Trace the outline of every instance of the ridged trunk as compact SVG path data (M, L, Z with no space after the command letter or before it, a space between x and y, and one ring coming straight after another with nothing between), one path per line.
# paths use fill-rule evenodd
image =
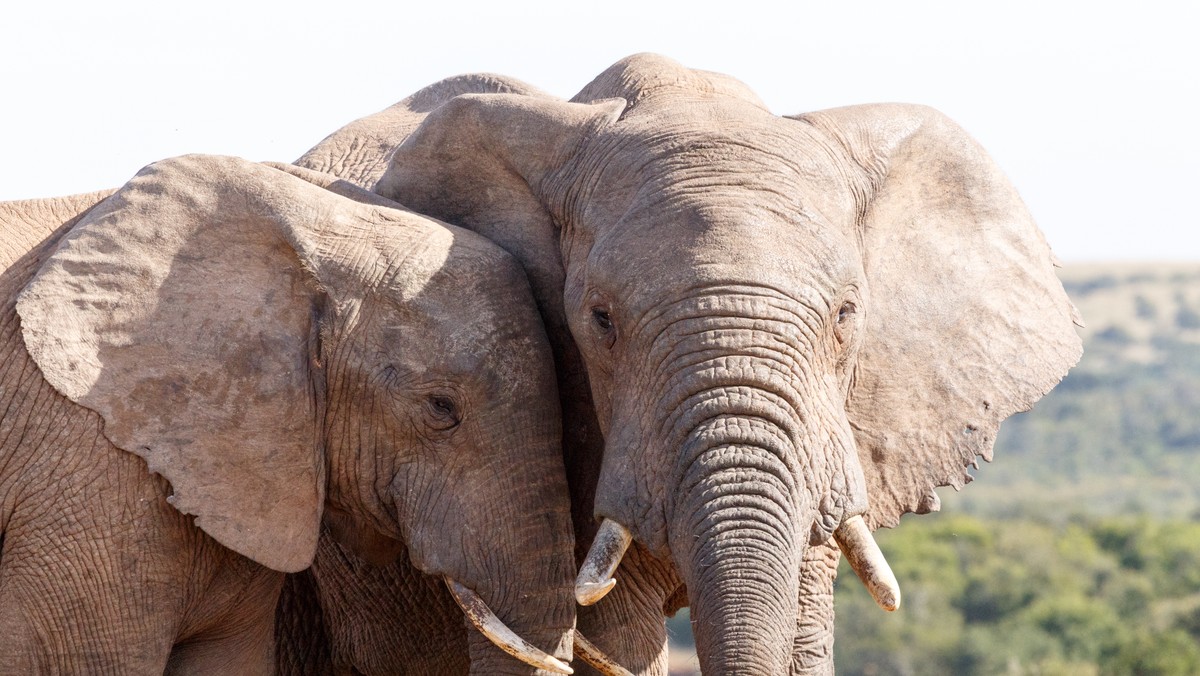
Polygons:
M521 553L521 559L499 562L489 571L503 591L499 596L480 591L492 610L509 628L538 648L568 664L572 661L571 644L566 634L573 628L574 600L569 583L573 567L573 558L564 557L562 544L552 546L530 544L530 548ZM471 666L469 673L474 676L550 674L532 667L504 653L465 620Z
M561 465L558 460L559 442L555 433L552 448L527 456L553 459L547 466L517 465L510 474L494 476L495 486L504 486L509 509L489 508L466 526L479 541L466 540L463 547L475 549L462 583L471 587L487 602L490 608L509 628L541 650L567 663L572 661L569 633L574 625L575 606L573 584L575 568L572 527ZM467 635L473 675L544 674L503 652L468 623Z
M796 495L789 490L789 470L773 448L746 444L719 428L741 426L737 419L718 419L704 425L690 439L684 455L691 461L681 483L675 523L685 526L672 535L672 549L688 589L693 628L702 672L709 674L784 674L790 661L798 599L797 571L803 549L796 523Z
M653 550L658 548L657 534L665 530L666 547L687 589L700 665L705 674L787 674L796 628L800 566L814 516L824 509L830 489L841 484L841 464L830 460L836 441L827 375L834 357L820 332L808 326L824 314L772 289L747 285L722 285L674 302L653 320L642 323L630 341L645 348L644 366L624 376L640 391L652 393L659 406L652 422L630 403L645 398L625 393L617 398L608 449L629 457L604 458L613 486L630 486L640 509L630 509L601 491L597 498L601 514L633 525L632 529ZM666 479L659 485L625 477L619 471L652 453L669 463L656 474ZM663 530L655 519L664 516Z

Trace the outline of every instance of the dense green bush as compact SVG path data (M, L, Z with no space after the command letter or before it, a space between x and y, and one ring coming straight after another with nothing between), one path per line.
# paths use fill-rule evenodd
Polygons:
M906 519L899 529L878 533L880 543L901 582L904 598L901 610L891 615L879 611L848 568L841 571L836 596L838 636L835 648L840 674L1200 674L1200 525L1189 522L1156 520L1144 517L1073 518L1059 524L1038 518L1000 519L940 515Z

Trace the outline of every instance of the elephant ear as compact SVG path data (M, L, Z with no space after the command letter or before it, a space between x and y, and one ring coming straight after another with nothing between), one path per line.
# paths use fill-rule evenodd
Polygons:
M45 248L55 239L55 231L71 229L88 210L112 194L113 189L89 193L66 196L13 201L0 201L0 272L5 272L27 255Z
M496 74L479 73L454 76L429 85L386 109L351 122L328 136L298 159L294 164L308 169L331 174L366 189L372 188L385 171L396 149L431 111L458 95L469 93L505 93L529 95L548 99L552 97L519 80Z
M1026 410L1057 383L1081 355L1081 342L1073 326L1080 321L1054 272L1053 255L1014 188L977 143L945 116L928 108L905 105L865 105L819 112L797 118L829 133L862 170L856 192L864 196L859 233L869 294L865 336L846 410L855 432L870 499L868 518L872 526L895 526L903 513L936 511L940 504L934 488L947 485L959 488L972 479L965 467L977 465L977 456L990 461L999 424L1010 414Z
M562 302L565 275L560 255L558 228L544 194L556 171L562 167L589 135L601 127L616 121L625 107L624 100L616 99L588 105L516 94L466 94L450 100L431 113L397 150L389 167L374 191L421 213L479 232L508 251L524 266L552 336L568 335Z
M316 280L323 268L314 239L314 224L338 220L338 197L279 171L232 158L189 156L150 165L70 230L20 295L17 306L26 347L49 383L70 399L102 416L105 436L117 447L145 458L150 470L170 480L174 493L168 500L220 543L270 568L290 572L306 568L314 556L324 496L324 468L316 425L321 406L318 317L325 300Z

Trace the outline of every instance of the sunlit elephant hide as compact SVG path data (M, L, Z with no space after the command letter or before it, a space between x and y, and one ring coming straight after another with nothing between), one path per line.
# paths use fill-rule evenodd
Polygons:
M473 75L447 79L327 137L297 164L343 177L411 208L484 234L516 256L527 269L553 344L564 416L564 448L581 573L579 631L634 674L666 674L665 614L689 604L701 668L712 675L832 672L833 585L840 548L849 552L881 605L894 607L900 599L867 529L896 525L902 513L938 510L937 486L964 486L978 457L989 460L1000 421L1034 404L1081 356L1076 314L1055 275L1048 246L1011 184L974 140L935 109L903 104L860 105L787 117L774 116L741 82L649 54L618 61L567 102L500 75Z
M0 589L0 674L113 673L264 674L275 671L274 620L283 573L305 569L314 558L321 522L358 553L384 563L398 556L452 590L495 636L511 629L529 640L520 661L510 656L517 638L498 648L476 630L461 640L462 660L477 673L533 673L527 662L566 672L574 620L572 537L561 453L560 418L549 344L522 269L509 254L474 233L433 221L325 174L222 157L190 156L152 164L116 192L0 204Z

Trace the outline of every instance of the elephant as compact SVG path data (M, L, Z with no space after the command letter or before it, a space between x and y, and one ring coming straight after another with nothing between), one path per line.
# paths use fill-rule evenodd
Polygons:
M564 449L580 570L578 630L627 670L641 674L666 674L665 615L689 605L701 670L713 674L832 673L833 585L842 552L885 610L899 605L899 589L869 532L898 525L901 515L939 510L938 486L963 487L980 457L989 460L1000 423L1046 394L1080 358L1079 318L1053 271L1057 261L1013 186L977 142L938 110L911 104L858 105L784 117L773 115L750 89L732 77L688 68L658 55L639 54L618 61L566 102L502 75L452 77L329 135L297 164L339 176L422 213L481 233L513 254L526 269L553 346L563 413Z
M0 347L0 673L271 673L275 668L274 621L284 573L306 569L315 556L320 525L364 557L385 562L403 553L458 601L456 620L479 628L462 640L473 673L568 673L574 618L574 546L561 448L561 420L550 346L524 272L513 257L477 234L424 217L343 181L288 165L255 164L238 158L194 155L154 162L117 191L0 204Z

